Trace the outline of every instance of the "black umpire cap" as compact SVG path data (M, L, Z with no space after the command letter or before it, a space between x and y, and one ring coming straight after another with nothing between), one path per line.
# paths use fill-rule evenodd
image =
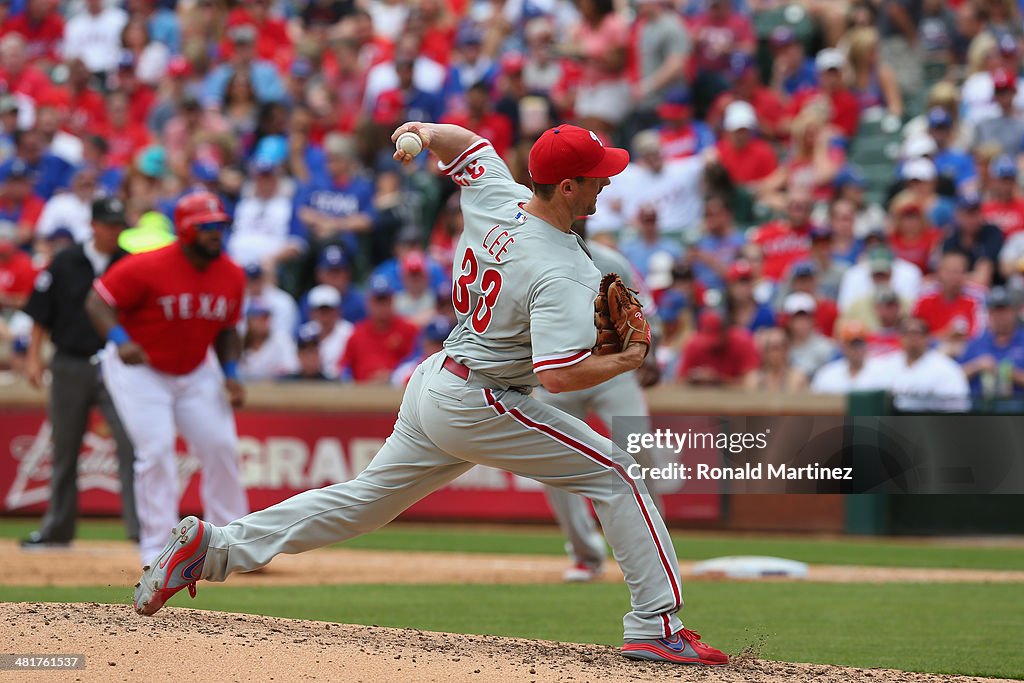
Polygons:
M92 220L96 222L108 225L114 225L127 226L127 222L124 211L124 202L115 197L103 197L93 201L92 208Z

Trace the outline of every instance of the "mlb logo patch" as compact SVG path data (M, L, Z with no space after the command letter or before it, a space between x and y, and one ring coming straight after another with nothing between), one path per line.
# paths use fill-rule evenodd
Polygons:
M514 221L520 225L524 224L527 220L526 214L522 211L517 211L514 217Z

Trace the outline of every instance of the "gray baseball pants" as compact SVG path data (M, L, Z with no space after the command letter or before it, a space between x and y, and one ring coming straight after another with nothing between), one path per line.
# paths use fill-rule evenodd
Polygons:
M368 467L353 480L302 493L269 508L249 514L225 526L213 527L202 579L222 582L230 573L252 571L269 563L279 553L295 554L339 542L382 527L414 503L478 464L495 467L582 495L592 500L614 555L624 573L633 608L623 617L625 638L657 638L669 636L683 627L677 615L682 603L682 588L672 541L644 482L630 478L625 470L635 461L580 420L516 391L491 388L472 373L467 381L442 368L443 352L429 358L417 369L406 390L394 430Z
M611 430L613 417L623 417L625 408L640 419L632 424L645 432L649 432L649 414L643 392L636 379L635 372L628 372L587 390L552 394L541 388L534 389L533 398L583 421L592 410ZM573 563L595 568L602 565L606 557L605 540L598 530L586 499L566 489L547 486L544 490L553 513L567 540L567 549ZM644 468L654 467L650 453L644 450L632 457Z
M50 497L39 531L41 537L49 541L71 541L75 536L78 511L78 495L77 476L79 456L92 408L97 406L109 426L116 448L123 520L128 537L137 540L139 536L139 523L135 501L133 477L134 451L107 388L100 377L99 368L87 358L77 357L57 351L51 362L52 382L49 399L49 415L52 427L53 452Z

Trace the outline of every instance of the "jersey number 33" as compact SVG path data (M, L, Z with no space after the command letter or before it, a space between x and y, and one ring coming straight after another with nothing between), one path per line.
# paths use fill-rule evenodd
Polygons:
M462 258L461 275L453 282L453 305L457 313L464 316L472 313L470 321L473 330L479 334L486 332L491 322L493 309L499 298L502 286L502 277L498 270L491 268L486 268L481 271L476 255L472 248L466 248Z

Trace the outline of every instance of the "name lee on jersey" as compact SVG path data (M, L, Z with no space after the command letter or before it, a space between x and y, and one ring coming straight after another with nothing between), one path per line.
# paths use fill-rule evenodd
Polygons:
M191 293L181 293L158 297L157 302L162 309L166 320L172 320L177 319L181 320L196 319L224 322L228 321L229 308L226 296L201 293L195 296Z
M496 224L485 236L482 241L482 246L484 250L494 258L496 263L502 263L501 256L507 253L509 249L515 241L514 237L510 234L508 230L502 230L498 232L501 226Z

